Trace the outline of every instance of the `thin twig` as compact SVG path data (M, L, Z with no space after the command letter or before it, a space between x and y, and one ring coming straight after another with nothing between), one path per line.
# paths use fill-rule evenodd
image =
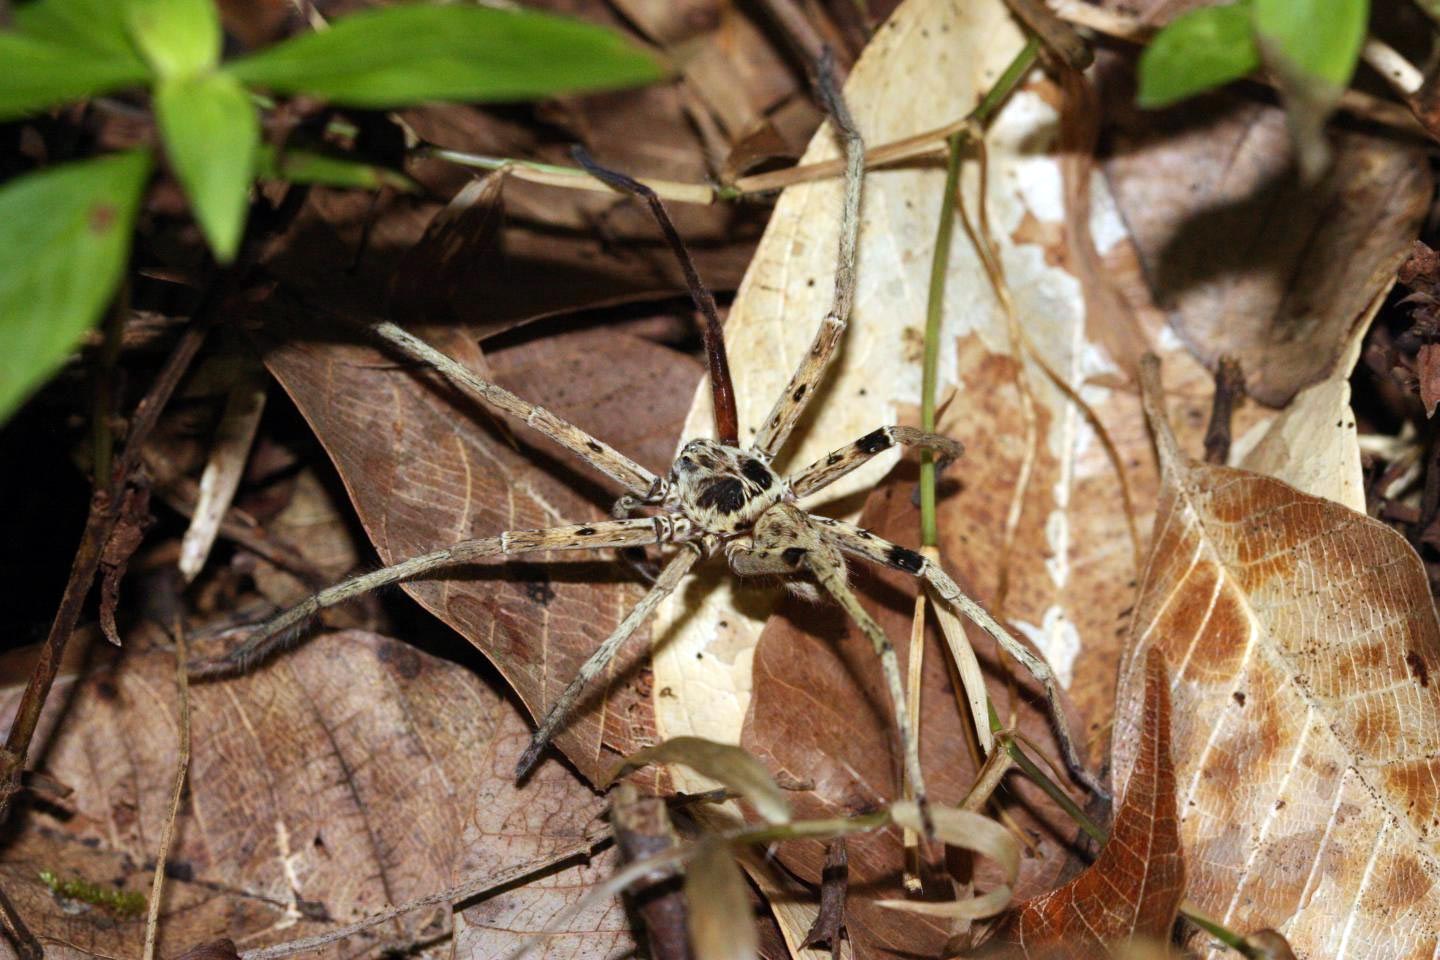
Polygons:
M157 854L146 928L142 960L153 960L163 893L166 866L183 793L190 758L191 734L186 651L184 622L177 595L172 593L175 601L174 622L172 632L176 650L176 667L179 707L178 714L179 736L178 753L170 805Z
M43 960L43 948L18 913L3 889L0 889L0 928L21 960Z
M103 551L119 521L125 490L140 459L145 441L204 341L219 305L227 299L233 284L233 272L213 286L151 387L135 410L125 448L107 488L93 494L86 525L56 614L17 710L0 757L0 824L8 817L42 710L60 666L66 646L99 567Z
M525 861L495 875L468 878L456 885L383 910L357 921L324 933L240 953L241 960L274 960L315 950L423 907L444 903L453 904L471 900L508 886L540 872L575 859L588 857L611 840L609 829L591 834L550 854Z

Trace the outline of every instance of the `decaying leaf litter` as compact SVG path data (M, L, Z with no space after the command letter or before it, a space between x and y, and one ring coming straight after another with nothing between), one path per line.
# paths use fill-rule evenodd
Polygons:
M967 443L967 458L943 474L942 553L951 572L1046 654L1065 678L1096 764L1113 754L1120 788L1143 699L1147 644L1165 649L1174 675L1176 798L1190 905L1243 934L1276 925L1301 956L1391 956L1374 915L1405 917L1415 955L1426 955L1432 863L1423 822L1390 796L1425 798L1426 707L1436 631L1423 571L1398 536L1357 520L1340 558L1356 579L1339 581L1400 637L1366 645L1348 673L1395 696L1392 713L1348 715L1316 696L1325 671L1286 665L1287 609L1325 609L1295 582L1336 551L1308 545L1273 515L1213 533L1195 493L1216 481L1174 457L1162 485L1138 401L1139 343L1159 352L1179 450L1198 453L1212 386L1202 362L1238 352L1256 399L1285 407L1241 406L1232 461L1279 478L1235 481L1235 490L1287 491L1299 524L1338 514L1313 496L1328 495L1424 530L1423 447L1397 429L1394 400L1348 417L1346 372L1430 200L1424 151L1388 135L1343 136L1375 178L1332 181L1359 198L1352 219L1323 192L1281 197L1256 187L1283 176L1286 146L1280 110L1246 97L1213 105L1200 129L1118 126L1109 99L1036 72L1008 103L988 135L988 213L1019 323L1016 336L970 243L954 245L942 341L943 431ZM554 324L496 340L491 332L532 316L676 289L671 279L621 292L584 286L525 308L525 284L458 269L452 256L426 285L391 269L418 241L428 207L319 193L268 255L281 284L243 313L270 365L340 468L345 489L383 559L455 540L465 524L515 528L605 509L613 496L525 437L423 390L391 360L286 332L316 302L339 313L420 297L446 350L659 468L707 416L704 388L685 428L678 426L699 365L648 337L674 337L684 324L621 311L622 330ZM198 702L192 786L172 872L161 953L227 934L244 948L295 938L586 838L604 803L564 765L547 764L556 794L508 790L507 763L487 761L487 738L408 689L433 666L395 641L340 633L267 666L249 685L311 679L337 693L202 693L279 726L250 754L208 751ZM789 599L768 619L773 593L711 591L701 604L682 595L655 626L664 643L648 674L637 657L604 701L604 722L578 727L562 745L578 773L597 784L628 754L652 741L693 734L743 744L779 776L802 818L865 813L899 794L885 691L837 617ZM119 665L84 665L40 769L75 792L12 820L6 893L49 948L116 957L137 952L134 921L54 895L35 868L145 887L169 784L172 698L165 659L138 631ZM911 418L918 403L918 341L943 169L920 167L871 173L861 253L861 292L840 364L795 459L834 448L878 424ZM846 94L868 139L879 144L948 123L969 109L1024 43L1002 5L911 2L895 13L854 67ZM766 403L811 335L834 261L826 231L838 187L826 182L782 195L726 324L741 404ZM518 569L409 587L449 611L463 634L494 660L533 658L536 641L577 663L639 590L607 563ZM449 927L460 950L487 957L540 928L608 869L602 861L553 878L556 895L519 885L449 918L416 914L358 943L427 945ZM903 895L899 833L851 837L847 950L938 953L953 928L875 905ZM1090 858L1070 818L1015 777L992 809L1026 842L1015 897L1037 898ZM923 741L934 800L959 803L976 768L939 643L925 664ZM478 770L464 776L523 812L455 790L442 823L413 849L400 842L435 813L399 814L444 763L387 764L370 744L347 750L334 732L359 725ZM704 67L692 65L667 102L711 116L710 130L651 168L590 143L609 165L696 182L721 143L738 148L733 92L703 87ZM1106 427L1143 533L1153 518L1183 518L1199 561L1169 574L1209 617L1182 618L1166 604L1168 552L1138 568L1113 462L1091 429L1091 415ZM832 506L900 542L914 542L913 467L878 464ZM639 212L605 196L544 192L582 209L584 258L635 248L612 225ZM613 904L572 919L554 951L611 956L629 941L624 914ZM231 613L259 562L242 548L197 587L198 612ZM1197 219L1223 236L1261 235L1266 269L1237 279L1246 257L1217 272L1190 228ZM340 712L315 719L350 805L332 799L290 733L322 698ZM871 611L904 650L912 601L904 583L856 577ZM1387 309L1365 347L1366 368L1388 376L1405 354L1406 311ZM1308 302L1272 292L1310 289L1358 235L1374 259L1338 258L1358 278ZM1189 191L1174 191L1177 170L1210 174L1221 131L1254 158ZM211 837L217 811L259 790L269 805L242 805L261 824L240 838ZM354 671L366 651L402 680L348 712L338 692L377 689ZM1204 634L1211 657L1244 652L1234 684L1171 649ZM818 882L826 847L792 842L774 852L800 880ZM434 122L497 142L526 131L454 109ZM930 864L926 896L946 901L972 879L965 864ZM777 907L764 952L804 939L804 914ZM1044 717L1019 697L1019 728L1053 758ZM1292 771L1275 795L1242 789L1264 761ZM1003 723L1013 721L1004 668L980 647ZM1124 103L1125 63L1102 61L1094 85ZM508 713L513 751L526 733L492 691L466 724ZM644 784L663 792L709 788L679 766ZM1302 709L1321 719L1279 738L1268 721ZM677 35L640 5L621 11L655 38ZM1250 805L1216 836L1216 796ZM377 883L357 892L351 856L379 863ZM1308 244L1285 244L1289 216L1322 232ZM350 843L325 836L348 808L359 824ZM273 481L250 504L260 518L278 514ZM1329 781L1328 808L1286 790ZM153 544L130 580L174 561ZM476 310L499 290L519 301L511 313ZM505 217L535 216L521 199L504 183ZM460 253L485 263L493 227ZM975 164L966 164L966 209L978 210ZM1335 839L1346 829L1377 840L1364 848ZM1354 479L1367 426L1370 473ZM807 160L833 155L833 141L820 135ZM576 123L575 136L612 128L599 120ZM1370 567L1371 541L1397 560ZM637 261L667 269L654 243ZM756 876L764 891L786 889L785 878ZM724 826L710 810L695 830ZM455 149L491 150L477 137Z

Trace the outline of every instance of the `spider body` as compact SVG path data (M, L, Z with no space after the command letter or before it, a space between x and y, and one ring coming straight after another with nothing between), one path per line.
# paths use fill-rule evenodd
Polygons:
M750 452L709 439L696 439L688 442L682 449L657 494L661 501L670 504L688 518L697 530L723 538L737 535L749 530L762 515L774 505L792 496L787 482L762 459Z
M1075 778L1102 795L1104 789L1087 773L1066 727L1058 686L1048 665L964 593L935 561L844 521L807 513L796 504L895 445L916 446L938 453L942 464L961 455L961 445L948 438L901 426L882 426L784 478L770 467L812 399L842 341L853 298L864 150L858 133L823 63L818 88L844 146L846 170L834 299L805 354L748 447L741 446L716 308L654 193L627 177L599 167L577 152L583 167L614 187L646 198L679 255L703 316L719 440L693 439L684 445L667 473L658 477L603 441L488 381L391 322L367 328L391 348L437 372L468 395L542 433L627 489L609 519L467 540L340 583L271 618L242 645L219 660L192 664L192 674L221 675L241 670L273 650L318 611L378 587L476 561L539 552L656 546L668 555L646 594L587 660L549 708L516 768L523 778L571 712L586 687L701 559L721 551L736 575L802 578L800 592L827 595L844 609L870 640L882 664L893 707L906 775L928 825L929 819L917 741L910 728L901 672L893 645L846 584L845 556L891 567L916 577L934 597L963 613L1031 671L1044 687L1066 762ZM634 517L641 506L653 513Z

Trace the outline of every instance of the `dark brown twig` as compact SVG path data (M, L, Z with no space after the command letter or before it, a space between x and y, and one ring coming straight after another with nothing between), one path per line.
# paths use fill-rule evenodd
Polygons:
M689 252L655 191L631 177L598 164L582 146L577 145L571 149L575 160L590 175L619 191L644 200L655 218L683 271L691 297L703 318L701 328L710 374L717 439L728 446L739 446L738 414L718 310L713 296L700 277Z
M1205 458L1207 463L1224 465L1227 461L1232 440L1232 422L1234 410L1237 404L1245 395L1244 373L1238 359L1227 355L1220 358L1215 375L1215 387L1209 424L1204 438Z
M203 343L217 307L231 288L221 281L196 311L193 321L181 337L154 383L136 408L125 448L106 488L94 492L84 531L56 614L11 725L4 747L0 749L0 824L7 819L14 797L20 788L21 776L40 716L63 657L63 653L97 573L107 544L119 523L132 473L138 467L145 440Z
M829 945L833 960L839 960L845 931L845 909L848 890L848 856L843 835L830 841L822 874L820 908L815 920L801 945L802 949L823 944Z
M655 797L641 797L633 784L621 783L612 794L611 821L623 862L628 864L643 860L674 846L678 839L669 818L665 799ZM639 888L630 895L630 900L643 923L650 950L649 955L659 960L689 960L691 953L683 886L678 877L668 876L649 886Z
M43 960L43 948L25 924L6 894L0 888L0 928L21 960Z

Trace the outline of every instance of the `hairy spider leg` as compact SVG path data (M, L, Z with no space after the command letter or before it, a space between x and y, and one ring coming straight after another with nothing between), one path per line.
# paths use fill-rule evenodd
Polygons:
M912 427L886 426L878 429L832 452L801 470L789 479L791 490L798 499L830 485L868 461L877 454L898 444L927 449L940 454L941 465L963 456L964 449L961 443L943 435L925 432Z
M1046 696L1048 712L1068 769L1074 778L1097 796L1108 798L1110 794L1083 762L1072 736L1063 708L1059 685L1047 661L1024 644L960 589L938 564L930 562L922 554L881 538L858 526L830 518L814 517L826 538L843 551L910 574L922 580L936 596L957 610L987 633L1011 656L1021 663L1040 683Z
M367 330L406 356L436 369L461 391L490 407L514 417L581 458L596 470L619 482L632 494L643 496L658 482L655 475L614 448L540 406L528 402L499 386L482 379L450 357L392 322L385 321L366 326Z
M752 444L752 450L769 459L774 457L784 445L798 420L817 391L847 326L854 295L860 207L864 168L864 143L834 80L830 53L822 58L817 77L817 88L830 117L830 123L842 142L846 165L844 176L844 195L839 234L837 266L831 307L821 322L811 346L775 404Z
M533 767L559 727L565 722L587 684L607 666L623 643L645 622L664 598L670 595L701 556L699 549L686 549L670 559L646 594L609 636L582 665L577 673L543 718L516 766L515 775L517 780L523 779Z
M498 536L468 540L343 581L309 597L256 626L243 644L219 658L193 661L186 666L192 677L213 677L242 673L291 641L300 627L322 610L390 584L423 577L439 570L493 558L556 550L582 550L649 545L688 536L688 522L665 516L658 516L577 524L532 530L506 531Z
M726 544L726 555L732 569L739 575L791 575L807 569L822 587L857 624L870 642L881 664L890 697L907 777L913 788L914 798L921 812L926 836L933 836L934 832L919 752L918 736L910 725L904 685L897 655L890 639L864 608L848 586L843 558L837 548L826 540L809 514L788 503L780 503L768 510L756 524L751 546L735 541Z

